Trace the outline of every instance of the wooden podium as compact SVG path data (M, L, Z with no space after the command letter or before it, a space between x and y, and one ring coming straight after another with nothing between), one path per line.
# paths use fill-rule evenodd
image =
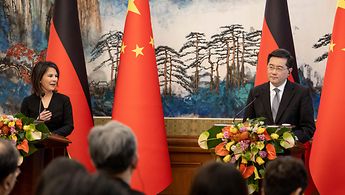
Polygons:
M22 194L29 195L33 195L34 193L35 187L40 176L46 166L55 158L62 156L68 156L66 147L71 143L67 138L57 135L51 135L46 139L39 142L35 144L38 150L34 153L28 157L24 158L24 160L20 168L21 172L18 177L15 185L11 195L18 195Z

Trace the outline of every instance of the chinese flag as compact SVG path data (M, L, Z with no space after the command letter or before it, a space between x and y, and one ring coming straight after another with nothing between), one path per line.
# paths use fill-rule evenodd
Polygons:
M313 179L320 194L345 194L345 189L344 182L345 172L344 165L345 157L342 152L345 147L344 134L344 129L342 126L342 121L344 121L345 113L345 79L344 75L345 69L345 6L345 0L338 0L336 13L330 45L327 65L324 79L324 83L322 93L314 138L311 152L310 163L311 174Z
M137 137L139 158L138 165L133 175L132 186L148 195L158 193L165 189L171 182L171 169L167 146L166 134L163 115L155 53L148 0L129 0L121 51L119 70L116 85L112 118L121 122L131 127Z
M288 9L287 0L267 0L266 3L264 20L262 30L262 34L260 47L258 59L257 69L255 82L255 86L262 84L267 82L267 58L269 54L275 49L282 48L288 50L294 58L296 59L292 35L290 24L289 13ZM295 61L292 73L288 79L295 82L299 82L298 74L297 65Z
M60 70L58 91L70 97L72 107L74 123L74 129L71 135L68 137L72 142L68 148L68 151L71 157L79 161L90 170L94 170L88 151L88 147L87 136L90 129L93 125L93 120L90 105L90 99L87 76L83 51L78 17L77 0L56 0L55 3L54 15L51 22L49 39L47 53L47 60L56 63Z

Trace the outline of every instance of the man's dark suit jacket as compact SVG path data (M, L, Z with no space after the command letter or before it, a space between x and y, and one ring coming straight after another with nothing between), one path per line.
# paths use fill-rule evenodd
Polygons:
M314 114L311 95L309 89L297 84L287 81L284 90L276 118L276 122L273 121L271 109L270 96L270 87L269 82L265 83L254 88L250 92L247 101L247 105L254 100L254 101L246 110L244 116L244 120L249 118L266 117L265 121L264 121L266 125L273 125L290 124L295 126L293 129L294 134L298 137L298 141L303 143L307 141L312 139L315 129Z

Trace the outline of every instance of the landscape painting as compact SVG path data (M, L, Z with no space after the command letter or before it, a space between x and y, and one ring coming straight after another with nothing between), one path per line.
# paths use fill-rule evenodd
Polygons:
M261 34L266 0L151 0L150 4L159 79L164 113L165 117L222 118L231 118L236 115L243 116L239 112L246 104L247 95L254 84L257 60L261 39ZM14 113L19 112L22 99L31 93L30 76L32 69L37 62L45 59L47 45L49 34L50 21L54 11L54 0L32 0L28 1L14 0L0 0L0 113ZM111 116L125 19L127 11L127 0L78 0L79 18L90 91L93 115L98 116ZM336 6L336 2L288 0L290 18L301 84L310 88L312 92L316 118L327 59L327 54Z

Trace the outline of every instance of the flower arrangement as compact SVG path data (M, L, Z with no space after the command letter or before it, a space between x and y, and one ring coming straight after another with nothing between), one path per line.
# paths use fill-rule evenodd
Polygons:
M259 190L259 182L264 176L266 162L275 159L277 154L281 154L285 152L286 149L291 148L295 146L295 139L293 133L291 132L292 128L290 125L278 126L265 126L263 120L265 118L249 119L245 122L240 122L229 125L216 125L210 129L200 134L198 142L200 147L204 149L210 149L214 148L215 153L222 162L235 164L242 174L242 175L247 181L249 193L258 192Z
M44 123L34 123L34 119L26 117L22 114L17 114L13 116L11 115L4 115L0 116L0 139L5 139L9 140L15 144L21 155L21 157L29 156L37 150L34 145L37 140L41 140L47 138L50 133L47 127Z

